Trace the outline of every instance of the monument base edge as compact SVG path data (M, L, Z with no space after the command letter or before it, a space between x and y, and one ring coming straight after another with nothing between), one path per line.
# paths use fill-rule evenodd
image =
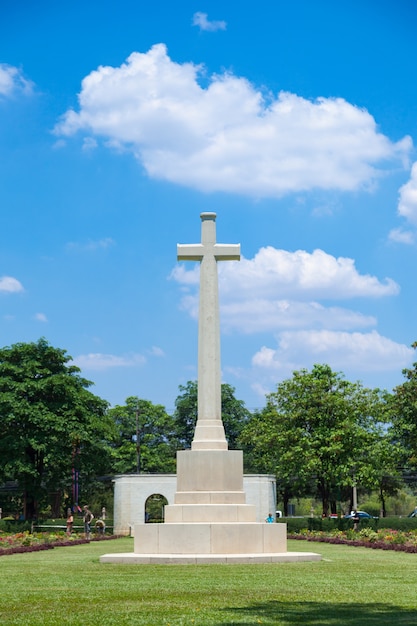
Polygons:
M283 563L313 561L320 561L322 557L319 553L307 552L260 553L256 554L149 554L142 554L134 553L118 553L101 555L100 559L100 563L132 564L132 565L153 564L244 564Z

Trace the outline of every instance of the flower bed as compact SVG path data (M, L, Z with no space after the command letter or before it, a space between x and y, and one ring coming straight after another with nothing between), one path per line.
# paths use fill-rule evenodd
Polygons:
M302 530L298 533L293 533L288 535L289 539L303 540L336 544L342 544L357 547L364 547L376 549L391 550L413 553L417 553L417 531L400 531L389 529L372 530L371 528L365 528L358 531L350 530L344 531L336 530L331 532Z
M117 538L117 536L107 535L97 535L89 539L77 534L73 534L68 537L65 532L56 532L52 533L40 532L31 533L27 531L10 535L6 535L0 532L0 556L10 554L30 552L51 549L58 547L77 545L88 543L91 541L100 541Z

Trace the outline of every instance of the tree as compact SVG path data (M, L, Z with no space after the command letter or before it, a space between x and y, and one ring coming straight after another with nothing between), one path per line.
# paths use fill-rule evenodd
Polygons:
M403 469L407 473L414 473L417 469L417 362L414 362L412 368L404 369L402 372L406 379L403 383L394 389L391 401L391 419L392 425L390 432L393 441L399 444L403 449L402 462ZM417 349L417 341L412 344L413 349Z
M38 516L40 504L45 502L49 493L71 491L73 473L79 472L85 478L101 470L100 464L104 462L102 442L109 433L109 424L106 418L107 403L87 390L92 383L81 377L79 367L67 364L72 360L65 350L51 347L43 337L36 343L18 343L0 350L0 479L17 481L23 496L23 513L27 520Z
M404 484L402 478L399 468L402 454L402 447L397 443L393 441L389 432L384 428L382 432L375 432L364 452L366 458L366 462L361 464L361 475L358 477L360 486L372 490L377 490L379 499L381 504L381 516L386 517L386 498L389 496L395 496ZM384 399L389 402L388 394ZM388 419L389 414L387 410L386 414Z
M322 500L323 513L327 515L331 504L334 508L340 488L352 486L354 480L359 482L369 474L367 454L381 435L382 429L379 423L383 415L384 401L379 390L364 389L360 383L347 382L340 374L334 373L328 365L315 365L310 373L305 369L293 373L293 377L278 384L277 391L268 395L266 407L251 420L240 437L246 445L250 446L252 462L262 460L262 468L277 475L277 487L284 501L285 511L290 497L316 493Z
M197 381L188 381L186 385L180 385L179 389L181 393L177 398L175 402L176 408L174 414L177 436L181 447L186 448L190 448L194 435L198 412L198 385ZM250 416L249 410L245 408L244 402L235 398L235 389L224 382L221 386L221 410L225 433L228 443L229 449L237 449L239 446L238 441L242 428L248 420Z
M155 405L148 401L133 396L127 398L124 406L119 405L109 410L109 415L115 426L115 435L111 444L112 468L115 473L164 473L175 472L176 445L174 434L174 422L172 417L167 414L165 408L161 405Z

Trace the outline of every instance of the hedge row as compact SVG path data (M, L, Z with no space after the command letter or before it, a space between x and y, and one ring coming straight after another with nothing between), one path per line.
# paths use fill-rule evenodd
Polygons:
M14 534L21 532L30 531L31 529L31 521L21 521L9 519L0 519L0 530L7 533Z
M304 529L328 532L336 529L341 530L347 530L353 528L353 524L352 520L341 518L336 519L324 518L313 518L309 517L297 518L288 517L290 518L278 518L277 523L287 523L287 530L288 534L297 533ZM375 530L382 528L386 528L396 530L407 531L417 529L417 518L399 517L385 517L387 518L369 519L361 519L359 526L361 528L371 528Z

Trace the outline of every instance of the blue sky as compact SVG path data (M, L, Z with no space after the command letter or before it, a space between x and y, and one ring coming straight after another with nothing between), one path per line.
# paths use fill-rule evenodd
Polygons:
M115 405L134 394L173 410L180 385L197 378L197 333L198 265L176 262L176 244L200 242L200 212L216 211L218 243L241 243L242 261L219 263L223 380L236 388L236 395L251 409L264 406L266 394L295 370L322 362L367 386L391 389L403 380L402 370L415 360L417 301L417 156L416 3L410 0L315 1L172 2L108 1L71 2L2 0L0 7L0 346L46 338L54 346L66 349L94 385L91 390Z

